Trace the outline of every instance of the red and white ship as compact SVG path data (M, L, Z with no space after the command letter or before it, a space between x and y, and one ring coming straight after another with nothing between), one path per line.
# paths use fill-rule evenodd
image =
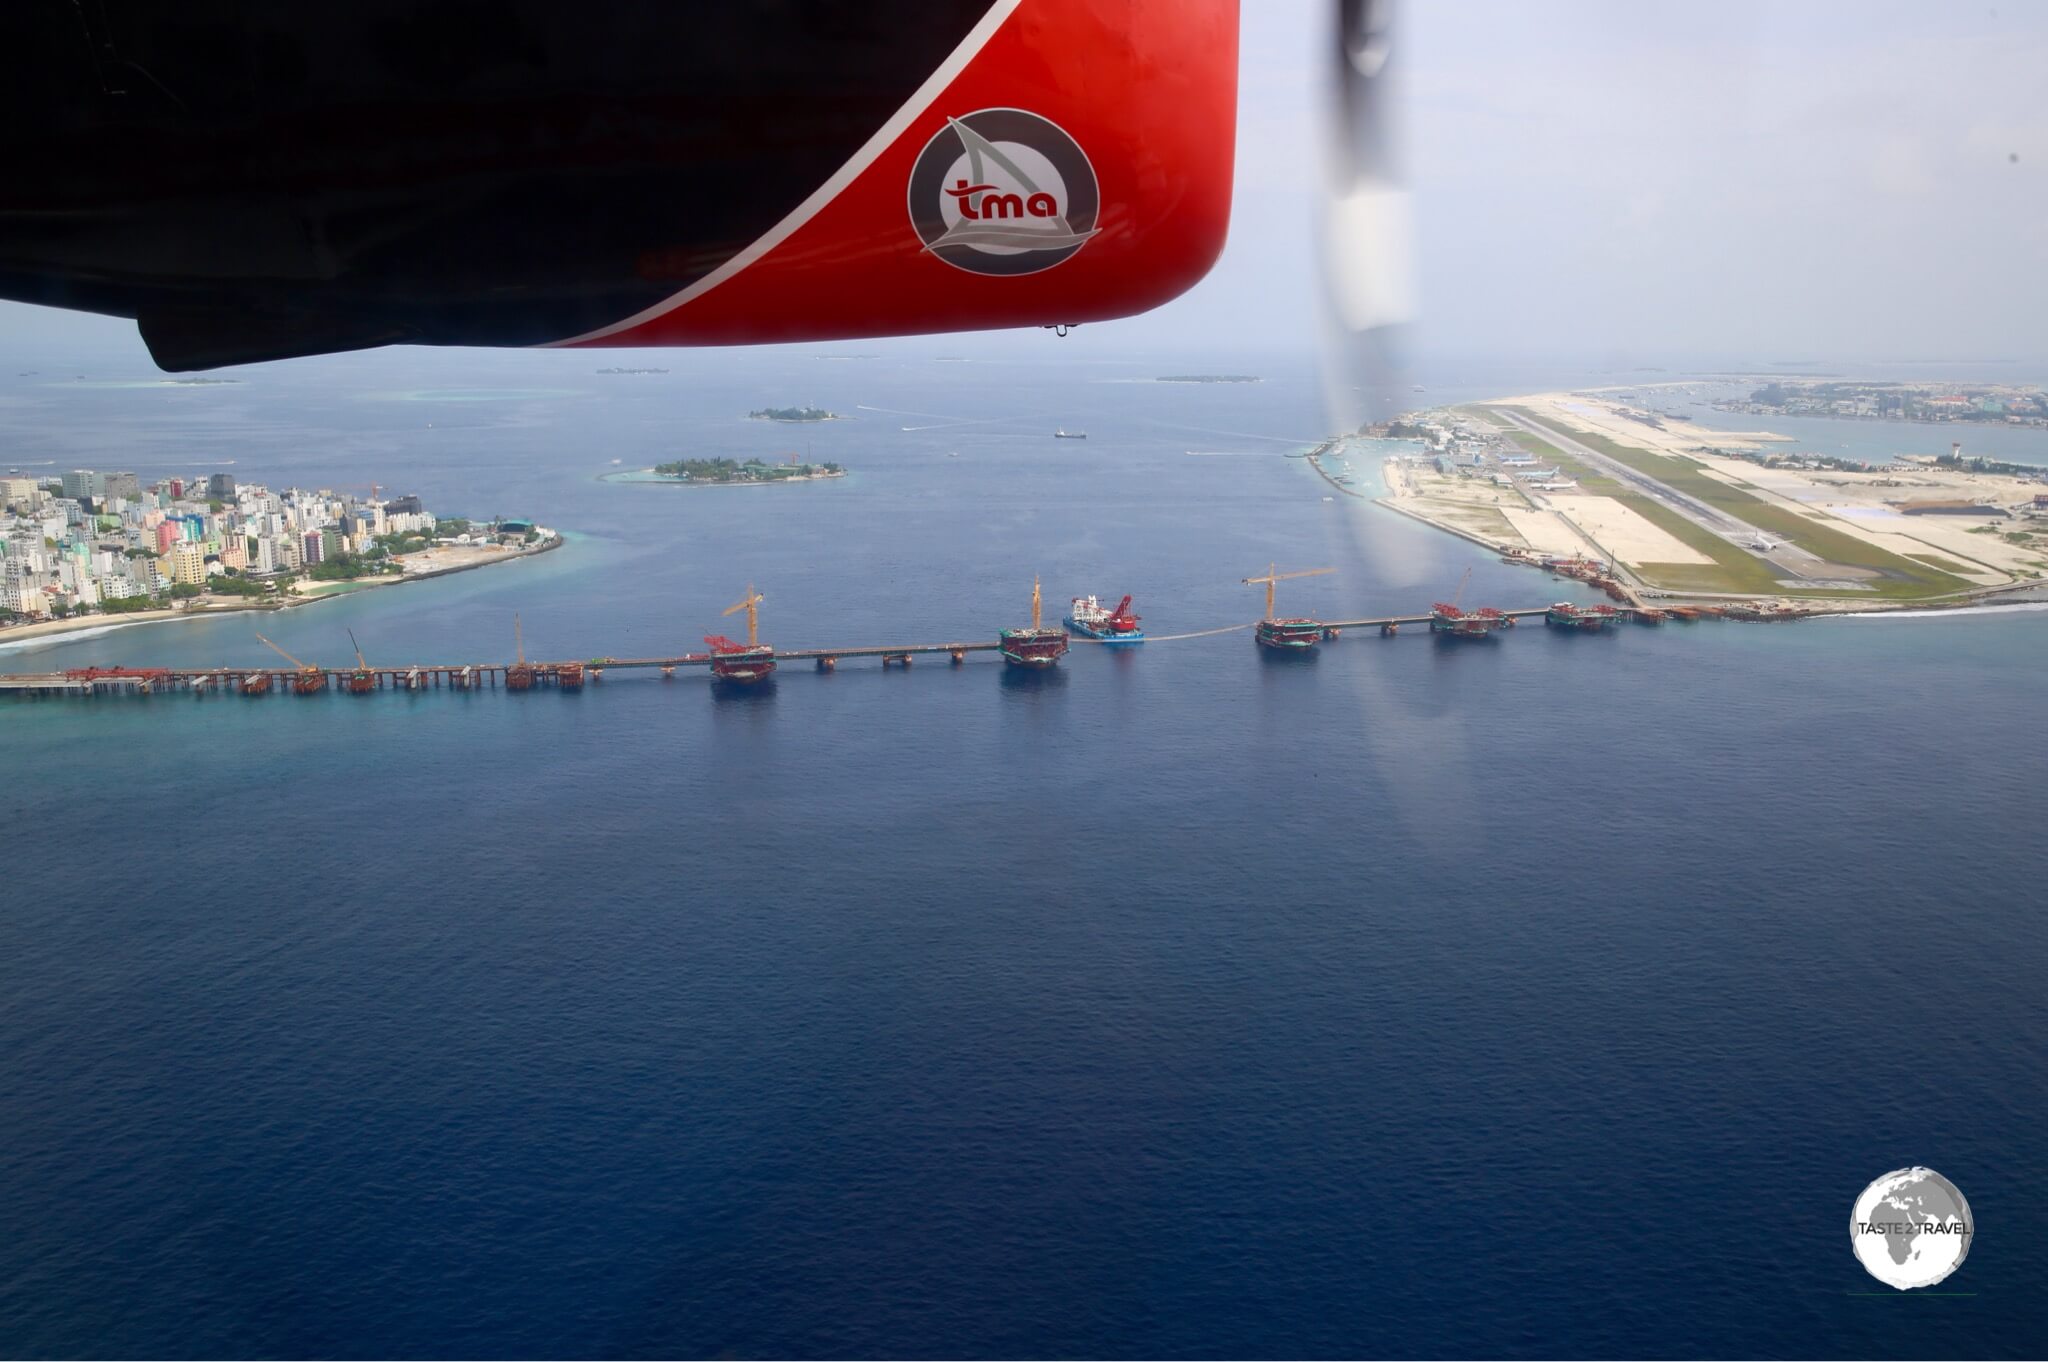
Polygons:
M1132 644L1144 642L1145 635L1139 626L1141 617L1131 611L1133 597L1127 593L1114 609L1103 607L1095 595L1071 598L1070 610L1065 622L1069 628L1086 637L1113 644Z

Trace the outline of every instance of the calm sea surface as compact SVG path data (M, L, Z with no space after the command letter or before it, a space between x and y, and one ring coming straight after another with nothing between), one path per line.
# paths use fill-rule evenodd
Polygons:
M0 1351L12 1355L2038 1355L2048 1350L2048 778L2040 726L2048 612L2002 614L1562 635L1532 627L1478 647L1349 635L1304 664L1262 660L1245 632L1072 654L1052 676L1018 678L992 662L786 673L761 694L715 698L702 678L615 674L585 692L0 704ZM1025 619L1034 572L1052 599L1130 591L1157 636L1250 620L1265 563L1338 570L1282 589L1282 608L1336 617L1425 608L1471 572L1466 604L1541 605L1567 589L1328 488L1288 452L1322 429L1313 376L1274 367L1257 387L1133 383L1188 363L1062 363L1043 365L678 354L666 375L598 376L614 356L386 354L248 370L234 387L160 387L146 364L11 362L0 384L0 459L416 491L441 513L532 515L572 537L544 558L294 610L261 626L300 657L340 666L351 628L374 663L506 660L516 611L537 656L643 655L694 648L750 582L765 592L763 638L787 647L983 638ZM1979 1234L1946 1295L1890 1292L1855 1264L1847 1220L1868 1180L1910 1163L1936 1167L1970 1198ZM0 669L267 660L247 617L0 648ZM851 467L843 482L703 491L597 482L617 461L795 451ZM746 422L748 408L814 401L857 418L810 428Z

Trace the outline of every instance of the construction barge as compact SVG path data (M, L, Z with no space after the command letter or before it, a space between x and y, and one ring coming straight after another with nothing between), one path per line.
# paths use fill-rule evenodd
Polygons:
M1265 585L1265 613L1255 627L1254 639L1259 646L1283 655L1305 655L1324 641L1338 637L1339 627L1308 617L1276 617L1275 587L1279 581L1330 574L1334 569L1324 568L1278 573L1276 565L1270 563L1268 573L1263 576L1242 578L1242 585Z
M1461 604L1472 573L1468 568L1451 600L1447 602L1440 601L1433 604L1429 621L1432 634L1453 639L1483 639L1491 637L1499 630L1515 627L1515 617L1497 607L1485 606L1466 609ZM1390 636L1394 631L1382 630Z
M722 612L726 617L744 609L747 621L747 642L742 644L721 635L705 636L704 641L710 651L710 668L714 682L727 685L750 686L771 679L777 664L773 647L758 642L758 607L765 598L750 584L745 597Z
M1068 650L1070 638L1065 630L1042 626L1042 596L1039 581L1035 578L1031 601L1031 626L1027 629L1004 628L1000 633L999 649L1006 664L1013 667L1040 671L1054 666Z

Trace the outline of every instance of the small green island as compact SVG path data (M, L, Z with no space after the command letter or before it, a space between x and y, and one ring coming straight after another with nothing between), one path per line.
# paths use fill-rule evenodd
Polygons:
M742 461L720 457L685 459L657 465L650 471L658 480L698 485L731 485L785 482L842 477L846 472L840 465L830 462L816 464L794 461L771 464L758 459Z
M836 414L824 409L812 406L799 407L778 407L758 409L748 413L749 419L797 423L810 423L840 419Z
M1262 381L1259 376L1238 374L1196 374L1160 376L1154 380L1161 383L1257 383Z

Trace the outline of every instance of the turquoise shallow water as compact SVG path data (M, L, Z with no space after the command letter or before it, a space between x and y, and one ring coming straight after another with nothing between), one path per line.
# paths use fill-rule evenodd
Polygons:
M2026 728L2048 657L2048 613L2009 615L1630 630L1610 639L1528 629L1476 648L1348 635L1306 665L1266 662L1243 634L1072 653L1052 677L1020 678L992 664L785 673L772 690L717 699L700 679L614 676L584 692L0 705L8 859L1 931L0 1350L52 1355L2033 1355L2042 1352L2048 932L2038 911L2048 797ZM1340 500L1286 453L1320 428L1307 375L1236 387L1098 383L1101 367L852 362L710 355L670 376L596 377L611 358L380 355L259 371L233 390L0 391L0 431L23 456L160 471L221 457L250 479L397 483L441 511L534 516L574 536L558 554L290 612L271 635L299 655L339 664L352 628L375 661L504 659L514 610L544 657L690 648L751 581L768 594L763 635L786 646L980 637L1022 620L1034 572L1049 595L1133 593L1153 635L1249 620L1265 562L1340 569L1281 589L1283 606L1334 616L1424 606L1472 569L1467 601L1538 605L1566 589L1396 517ZM1844 1232L1853 1198L1873 1176L1912 1162L1935 1166L1969 1196L1980 1236L1947 1298L1869 1296ZM895 409L805 433L853 478L722 495L598 483L610 460L773 452L788 434L743 419L754 406L804 400ZM265 658L232 617L0 653L3 666ZM447 390L574 388L581 396L434 405L366 397L428 382Z

